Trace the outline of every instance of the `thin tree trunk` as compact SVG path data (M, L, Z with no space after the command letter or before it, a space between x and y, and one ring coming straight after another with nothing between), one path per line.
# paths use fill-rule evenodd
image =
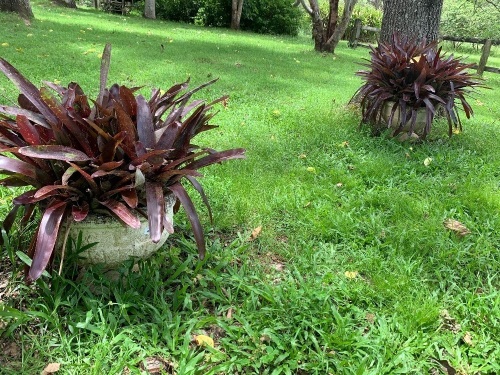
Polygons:
M339 0L329 0L329 7L328 26L326 31L326 35L328 39L333 34L338 22L339 4Z
M315 51L323 51L324 42L325 34L325 30L323 20L321 16L319 5L317 0L309 0L311 13L310 13L312 20L312 34L315 44Z
M155 0L146 0L145 2L144 17L150 19L156 19L155 8Z
M356 4L357 0L345 0L345 3L342 17L339 23L337 24L335 29L328 41L328 43L331 47L331 52L333 53L341 38L344 35L347 28L353 12L355 4Z
M0 11L15 12L19 14L22 18L29 19L33 19L34 17L29 0L0 0Z
M232 6L231 25L231 29L235 30L239 30L240 28L240 22L242 13L242 9L244 0L232 0Z
M308 0L308 5L305 0L296 0L293 6L302 6L309 15L310 15L312 23L312 36L315 43L315 50L321 52L326 52L333 53L337 45L348 26L354 7L358 0L345 0L344 9L342 17L339 22L339 0L329 0L329 13L328 18L324 19L321 16L318 0Z
M400 0L384 0L383 9L383 17L380 37L380 41L386 42L390 42L394 33L413 39L421 39L425 38L428 42L434 41L438 39L439 23L443 4L443 0L406 0L403 7Z

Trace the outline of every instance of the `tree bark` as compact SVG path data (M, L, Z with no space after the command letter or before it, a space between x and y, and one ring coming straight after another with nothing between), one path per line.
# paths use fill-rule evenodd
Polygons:
M425 38L427 42L438 40L439 25L443 3L443 0L406 0L403 7L400 0L384 0L383 9L383 16L380 37L380 42L391 42L393 33L413 39L421 40Z
M55 4L56 3L59 5L70 8L77 8L75 0L55 0Z
M155 8L155 0L145 0L145 6L144 13L144 17L150 19L156 19Z
M339 0L329 0L329 15L324 20L321 16L318 0L308 0L308 5L305 0L296 0L293 6L302 6L309 15L310 15L312 23L312 34L315 44L315 51L333 53L337 45L348 26L353 10L357 0L344 0L344 10L342 16L339 21Z
M240 28L240 22L242 13L242 9L244 0L232 0L232 6L231 25L231 29L235 30L239 30Z
M29 19L33 19L34 17L29 0L0 0L0 11L15 12L19 14L22 18Z

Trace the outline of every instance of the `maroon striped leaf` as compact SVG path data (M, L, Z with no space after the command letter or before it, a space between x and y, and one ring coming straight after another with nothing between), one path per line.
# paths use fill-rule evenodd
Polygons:
M46 128L50 128L49 124L46 121L43 116L37 113L22 108L3 106L0 105L0 113L12 116L16 116L20 115L24 116L33 122L41 126Z
M146 182L145 186L147 206L147 211L149 227L150 236L151 240L155 243L159 242L163 230L163 226L165 211L165 204L163 190L161 184L153 182Z
M203 188L196 178L195 178L191 176L186 176L187 180L192 184L195 189L200 195L204 203L208 210L210 221L212 224L213 222L213 217L211 207L209 203L208 199Z
M83 196L85 194L84 193L77 189L73 187L65 185L48 185L36 190L38 191L34 194L34 198L39 198L46 197L50 194L61 192L66 192L67 194L79 196Z
M94 155L94 151L89 142L88 137L88 132L83 131L78 124L69 117L66 108L60 104L46 88L42 87L40 90L40 94L42 99L65 127L69 133L81 147L83 151L89 155Z
M9 233L14 223L17 216L18 211L20 207L19 205L14 205L13 207L7 215L4 220L2 224L2 228L4 229L6 233ZM3 240L3 236L0 236L0 241ZM0 243L3 244L3 243L4 242Z
M121 160L117 161L113 161L101 164L98 168L99 170L110 171L114 170L123 165L124 161L125 160Z
M182 125L180 122L170 122L167 127L157 131L160 135L156 144L155 148L160 149L167 150L172 148L180 132ZM160 132L161 130L164 130L160 133Z
M100 201L98 202L108 209L119 218L122 222L131 227L135 229L139 229L141 225L139 219L122 203L113 199L108 199L104 201Z
M93 159L83 152L73 148L64 146L56 145L38 145L36 146L28 146L19 148L19 153L25 156L36 158L55 160L60 160L68 162L79 162L88 161Z
M79 205L73 204L71 213L74 221L76 222L80 222L84 220L88 215L89 211L89 205L88 203L84 201Z
M218 152L212 153L193 162L186 165L185 169L194 169L196 170L201 168L215 163L219 163L227 160L236 159L240 159L245 158L245 150L241 148L236 148L238 149L234 149Z
M91 190L96 194L98 193L99 189L98 185L97 184L94 180L91 175L90 175L77 165L71 162L69 162L70 166L78 172L86 181L89 185Z
M200 258L203 259L205 255L206 249L205 239L202 227L194 205L184 187L179 183L169 186L168 189L178 198L186 213L190 222L197 246Z
M121 194L122 198L127 205L131 208L136 208L138 205L138 199L137 190L133 188L129 188L131 189L126 189L121 191Z
M143 144L146 149L153 149L155 141L154 131L155 131L152 119L152 115L148 103L143 96L139 95L136 97L137 105L137 129L139 141Z
M65 214L67 203L65 202L55 201L46 208L42 216L38 229L36 241L36 245L31 265L28 276L28 280L31 281L38 279L46 268L54 250L54 248L58 235L61 222Z
M23 115L17 115L16 119L16 123L18 127L19 132L27 143L31 145L38 145L42 143L40 135L37 130L35 126L31 124L27 117Z
M41 98L39 90L29 81L16 69L12 65L2 58L0 56L0 70L16 85L19 90L29 101L44 117L48 123L52 125L57 123L57 118L55 115Z
M136 138L136 127L133 121L128 113L124 110L120 104L115 102L114 107L116 112L117 122L120 131L124 132L126 136L125 136L121 147L122 147L127 154L132 158L135 154L134 142ZM134 101L135 104L135 98Z
M32 165L23 161L3 156L0 155L0 172L4 173L9 172L18 173L28 177L36 181L38 176L37 173L37 169Z

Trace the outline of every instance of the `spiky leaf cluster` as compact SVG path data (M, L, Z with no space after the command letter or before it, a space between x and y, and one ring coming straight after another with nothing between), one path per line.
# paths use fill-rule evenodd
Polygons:
M173 194L184 208L191 223L200 256L205 256L205 242L202 228L195 207L182 183L188 180L201 195L211 214L207 198L197 178L201 176L198 169L227 160L244 157L244 149L234 149L218 152L210 148L200 147L192 143L193 138L200 133L217 127L208 123L214 115L211 111L214 104L226 100L226 96L209 103L191 99L192 95L215 80L188 91L188 82L174 85L164 92L154 89L149 99L136 95L137 89L115 84L105 89L110 49L108 45L102 59L100 96L91 103L77 82L65 87L45 81L45 86L38 89L4 59L0 58L0 70L19 88L18 106L0 106L0 173L7 175L0 182L4 186L29 186L33 188L14 198L12 210L3 223L4 229L10 230L20 207L24 208L23 223L33 219L36 206L41 209L41 218L28 252L33 261L27 276L29 280L36 280L51 261L62 221L66 220L83 221L90 212L108 212L130 227L140 228L139 214L148 218L151 241L158 242L164 229L173 233L173 226L166 214L165 201L166 194Z

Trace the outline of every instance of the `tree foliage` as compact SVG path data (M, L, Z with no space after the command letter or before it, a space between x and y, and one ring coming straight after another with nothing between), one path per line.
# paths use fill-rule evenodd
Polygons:
M495 38L500 38L500 2L496 2L484 0L444 0L443 13L440 26L440 33L443 35L450 35L460 37Z

